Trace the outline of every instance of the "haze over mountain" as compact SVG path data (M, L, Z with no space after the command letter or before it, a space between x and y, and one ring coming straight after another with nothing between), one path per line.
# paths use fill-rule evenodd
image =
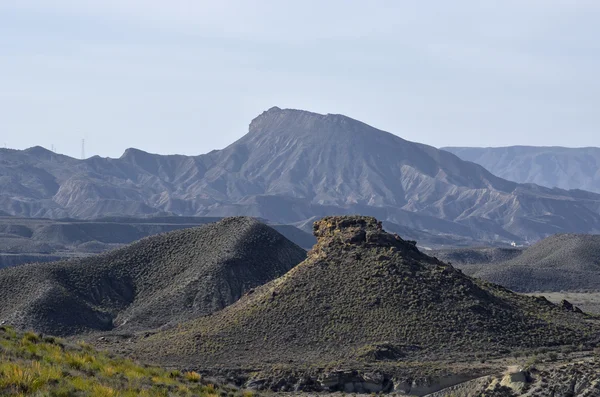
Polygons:
M123 248L99 255L77 260L23 265L0 270L0 323L57 335L70 335L88 331L129 330L143 330L212 313L236 301L245 292L282 275L306 257L306 252L266 225L248 217L234 217L195 228L180 230L146 238Z
M533 183L548 187L557 187L563 189L580 189L600 193L600 148L594 147L577 148L555 147L513 146L509 147L480 148L476 147L446 147L441 149L454 153L462 159L474 162L481 165L494 174L505 179L521 183Z
M600 195L581 191L567 191L511 182L495 176L480 166L460 159L449 152L405 140L342 115L322 114L274 107L253 119L246 135L226 148L195 157L154 155L130 148L118 159L93 157L83 161L55 154L38 146L24 151L0 150L0 210L19 216L95 218L112 215L141 215L172 214L194 216L221 216L244 215L261 217L274 222L308 225L316 218L328 215L357 213L376 216L401 229L407 238L448 243L532 241L557 232L600 233Z

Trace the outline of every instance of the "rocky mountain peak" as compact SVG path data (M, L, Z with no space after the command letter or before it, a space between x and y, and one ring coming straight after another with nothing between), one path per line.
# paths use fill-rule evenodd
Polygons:
M272 107L255 118L250 124L249 133L268 132L288 133L311 132L317 132L322 133L337 130L351 130L357 128L362 128L366 125L358 121L343 115L337 114L322 114L296 109L282 109L278 107Z
M55 154L51 151L41 146L35 146L24 150L25 153L35 156L39 158L47 158Z
M124 152L121 157L121 159L131 159L136 158L142 156L147 156L150 154L149 153L139 149L135 148L127 148Z
M22 151L2 151L0 158L1 191L0 210L19 216L96 218L112 214L146 215L166 212L189 216L255 215L280 223L312 224L313 220L324 215L357 213L380 216L382 220L395 224L394 230L428 245L473 245L476 240L496 243L533 241L560 232L600 233L600 195L579 191L552 190L531 185L521 185L498 178L480 166L460 159L451 153L413 142L339 114L321 114L300 110L272 107L252 120L249 132L224 149L199 156L161 156L129 148L120 159L92 158L84 162L56 154L45 156ZM73 183L85 179L87 183Z
M382 223L374 217L366 216L330 216L314 222L314 234L317 238L322 237L329 237L334 235L339 232L356 231L382 231Z

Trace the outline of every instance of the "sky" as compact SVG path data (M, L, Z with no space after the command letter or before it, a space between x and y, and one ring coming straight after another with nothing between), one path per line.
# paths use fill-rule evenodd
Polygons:
M40 145L74 157L81 156L81 139L85 139L85 156L119 157L127 147L135 147L152 153L197 155L225 147L246 133L251 119L272 106L346 115L410 140L437 146L500 146L517 145L600 146L600 3L596 0L469 0L369 0L306 0L300 1L248 0L0 0L0 146L19 149Z

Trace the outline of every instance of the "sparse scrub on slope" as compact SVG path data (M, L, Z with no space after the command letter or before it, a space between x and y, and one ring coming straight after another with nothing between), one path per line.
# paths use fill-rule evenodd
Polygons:
M325 368L330 363L352 368L365 368L372 365L393 367L398 363L444 360L451 358L486 360L510 355L512 351L545 346L554 348L566 344L592 343L599 329L589 316L562 308L544 299L521 296L494 284L470 278L451 266L421 253L413 243L383 231L379 222L369 217L328 217L314 224L318 241L306 260L283 276L257 289L226 309L209 317L189 321L176 328L138 339L135 350L152 359L191 364L201 361L216 367L253 367L264 368L285 365L295 368L314 366Z

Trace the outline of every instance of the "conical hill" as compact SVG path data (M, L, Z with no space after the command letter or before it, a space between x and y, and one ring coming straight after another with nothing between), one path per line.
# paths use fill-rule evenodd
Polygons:
M429 358L436 359L479 352L490 354L508 354L513 350L587 342L598 329L585 315L561 308L543 299L518 295L498 286L470 278L451 266L419 252L414 243L383 231L380 223L373 217L342 216L325 218L315 223L314 233L318 241L305 260L282 277L252 291L237 302L222 311L139 340L135 349L140 355L166 364L189 365L200 367L261 367L279 365L320 365L335 362L346 367L358 367L374 361L391 361Z

